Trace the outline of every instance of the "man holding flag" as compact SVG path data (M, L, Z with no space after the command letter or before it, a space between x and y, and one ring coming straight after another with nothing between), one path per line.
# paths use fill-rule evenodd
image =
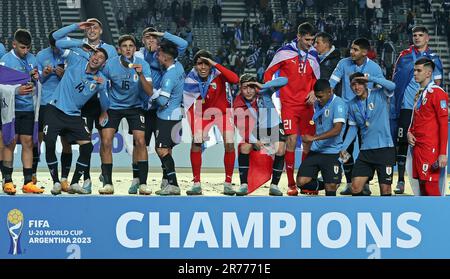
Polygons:
M217 125L224 138L224 144L225 149L224 160L225 170L224 195L234 195L235 193L231 183L235 160L234 137L234 129L232 115L230 109L231 105L226 90L226 83L238 83L239 77L233 72L212 60L212 54L205 50L199 50L194 57L194 67L188 75L185 81L183 99L184 107L187 111L189 121L193 138L190 155L193 174L193 180L194 184L191 189L187 191L187 195L201 195L202 191L200 181L200 176L202 161L202 145L207 138L209 130L215 125Z
M233 104L235 119L235 123L243 139L239 146L239 156L238 156L241 185L239 189L236 193L237 196L243 196L248 194L255 190L267 181L272 175L272 179L269 191L269 195L276 196L282 196L282 192L279 190L278 185L283 170L286 138L280 119L272 100L272 94L280 88L286 85L289 81L284 77L280 77L270 81L263 85L257 82L256 77L249 74L243 74L240 80L240 93L236 98ZM270 158L272 165L262 164L258 163L265 161ZM275 158L270 157L275 152Z
M275 77L288 77L289 83L279 91L279 95L281 102L281 115L284 130L287 136L285 157L288 182L288 195L293 196L299 195L294 178L295 154L295 150L297 143L297 135L315 134L315 127L312 118L314 112L313 105L315 98L313 88L316 80L320 78L320 69L318 55L312 46L314 41L316 30L310 23L306 22L299 25L298 30L297 39L288 44L277 51L264 76L264 81L267 82L271 80ZM304 159L310 148L310 143L303 144L303 152L302 159Z

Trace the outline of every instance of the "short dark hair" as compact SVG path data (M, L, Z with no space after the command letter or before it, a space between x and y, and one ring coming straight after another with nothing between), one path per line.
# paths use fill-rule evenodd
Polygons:
M55 47L56 45L56 41L54 37L53 38L53 34L57 31L57 29L53 29L52 32L51 30L48 36L48 38L50 46Z
M353 80L354 79L360 77L364 77L365 75L363 73L359 72L355 72L349 76L349 80L351 84ZM361 83L366 83L365 81L359 80L356 82Z
M14 34L14 40L24 45L29 46L31 45L31 41L32 39L31 34L28 30L24 29L18 29Z
M421 32L428 34L429 34L429 33L428 29L424 26L421 26L417 25L419 26L414 26L412 29L412 33Z
M202 49L198 51L197 52L194 56L193 61L194 64L198 62L196 61L201 57L209 58L209 59L213 60L213 56L211 52L210 52L206 50Z
M159 45L160 51L161 51L173 57L173 59L177 58L178 56L178 48L176 44L166 39L163 39Z
M257 80L255 76L251 74L247 73L243 73L245 74L241 75L239 82L241 84L248 82L256 82Z
M330 47L331 47L333 43L333 39L332 35L326 32L320 32L316 34L316 38L321 37L324 41L324 42L328 43Z
M102 24L100 20L96 18L90 18L85 21L87 22L95 22L99 24L100 28L102 28Z
M152 32L158 32L157 28L153 26L148 26L150 27L146 27L142 32L142 36L145 36L145 33Z
M371 47L370 42L368 39L361 37L362 38L358 38L353 41L352 44L359 46L361 49L366 50L370 50Z
M318 79L314 85L314 92L318 92L326 90L330 88L331 88L330 84L328 80L329 79L324 79L320 78L322 79Z
M427 57L421 57L413 64L416 65L424 65L424 67L430 67L434 72L435 67L435 63L430 59Z
M315 28L312 24L308 22L301 23L298 27L297 33L302 36L309 34L314 36L316 33L317 32Z
M129 34L125 34L125 35L120 36L118 40L118 42L119 48L121 44L125 41L130 40L132 41L135 46L136 44L136 40L133 36Z
M100 47L95 49L97 50L95 51L99 51L102 52L105 56L105 61L108 60L108 54L106 50L104 48Z

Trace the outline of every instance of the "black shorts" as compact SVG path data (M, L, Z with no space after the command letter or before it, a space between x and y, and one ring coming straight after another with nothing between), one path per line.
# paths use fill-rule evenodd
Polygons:
M407 138L407 132L409 128L411 121L412 114L412 110L408 109L401 109L400 112L398 122L397 139L397 143L401 143L406 144L408 143Z
M68 115L63 112L54 106L53 105L49 105L46 110L45 125L43 130L44 136L44 141L49 142L56 141L58 135L65 137L70 144L74 144L78 141L85 141L83 140L91 141L91 135L89 130L86 124L83 119L79 116L74 116Z
M339 159L339 154L324 154L316 152L309 152L304 162L302 162L299 168L297 176L302 177L306 177L317 178L318 172L321 171L324 183L328 183L339 184L342 178L342 169L341 164L338 159Z
M145 135L146 145L149 146L151 139L152 135L154 135L156 140L156 133L157 117L156 110L147 110L149 111L144 111L145 121L145 128L146 126Z
M172 148L176 145L181 142L182 128L182 120L164 120L157 118L156 123L156 129L155 136L156 141L155 148Z
M278 126L276 126L269 128L263 128L259 127L259 128L252 131L252 133L257 139L263 143L267 143L284 142L286 141L286 136L284 132L283 126L284 125L280 123Z
M40 132L43 132L43 130L45 119L45 112L47 108L47 105L41 105L39 109L38 127L38 131Z
M377 171L378 180L380 184L392 184L393 174L393 167L395 164L395 147L388 147L384 148L365 150L361 150L354 166L352 173L352 177L373 177L375 170Z
M15 134L18 135L28 135L32 136L33 135L34 127L34 121L35 115L33 111L16 111L15 114Z
M81 110L81 115L90 131L92 131L95 123L95 126L97 130L101 130L103 128L102 127L99 123L99 118L101 113L101 109L100 102L96 95L95 95L88 100Z
M122 118L126 118L129 126L129 130L133 131L136 130L141 131L145 131L145 119L141 108L133 108L131 109L122 109L120 110L110 109L107 111L108 115L108 123L102 128L112 128L117 131Z

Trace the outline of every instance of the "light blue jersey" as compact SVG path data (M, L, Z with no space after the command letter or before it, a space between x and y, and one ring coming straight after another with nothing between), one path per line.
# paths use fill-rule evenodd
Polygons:
M109 59L109 61L102 71L102 72L111 82L109 93L110 109L119 110L119 109L140 108L142 107L142 98L141 94L145 94L140 81L139 77L134 69L127 68L121 63L120 59L127 59L120 56ZM147 81L152 81L150 67L147 62L140 58L134 57L132 61L128 61L134 64L142 64L143 68L143 74Z
M5 46L1 43L0 44L0 58L2 58L2 56L6 54L6 50Z
M260 128L269 128L276 127L281 121L272 99L272 95L288 83L288 79L284 77L278 77L264 84L259 92L261 97L257 99L259 100L257 104L259 112L259 120L258 120Z
M36 57L38 65L39 74L41 78L42 88L41 102L40 105L45 105L49 103L56 88L60 82L60 78L53 72L45 77L41 76L45 67L50 66L54 69L59 65L65 65L65 59L61 57L62 52L55 53L50 46L42 50L38 53Z
M159 90L159 97L157 97L156 102L159 107L157 110L157 115L159 119L166 120L181 120L183 113L182 105L183 93L185 74L183 66L177 60L172 65L168 67L164 74L162 78L161 84L161 88Z
M329 80L331 88L335 88L338 83L342 81L342 96L343 100L347 103L354 99L355 95L352 90L350 85L349 76L356 72L360 72L377 78L382 78L384 77L380 66L368 58L366 60L361 66L355 64L351 57L347 57L340 60ZM373 88L373 83L369 81L368 88Z
M0 65L2 65L24 73L29 74L34 69L38 68L36 59L34 55L29 52L24 59L19 58L15 53L13 48L12 50L4 55L0 60ZM15 95L15 111L34 111L33 97L30 93L29 95Z
M357 127L361 129L362 144L360 150L366 150L390 147L394 146L390 130L389 113L389 97L391 97L395 88L395 84L392 82L384 79L372 78L369 77L369 81L375 82L385 88L376 88L368 91L368 96L364 101L359 98L354 98L349 104L349 125ZM347 137L351 137L356 135L356 132L348 132ZM345 142L349 143L346 137Z
M100 95L100 101L103 111L107 109L106 101L106 78L99 70L95 75L90 73L85 73L89 62L74 51L66 50L63 56L67 62L67 67L64 75L56 89L50 102L53 105L68 115L77 116L81 115L81 109L86 102L94 95ZM96 81L97 77L103 80L102 84Z
M328 103L322 107L320 107L317 101L315 105L314 122L316 126L316 134L320 135L327 132L332 129L335 123L343 123L341 131L339 135L323 140L313 141L311 148L312 151L324 154L335 154L339 153L342 149L343 145L343 137L345 129L345 124L347 120L347 106L343 99L335 95L331 98Z
M150 65L153 88L157 90L161 88L161 83L164 72L157 58L156 52L149 52L146 48L142 47L140 50L135 53L136 57L143 59ZM183 39L168 32L164 32L163 38L168 40L172 42L178 46L178 55L179 57L183 55L188 45L187 41ZM148 96L143 99L143 108L146 109L148 108L149 98ZM156 104L152 104L151 109L156 109Z

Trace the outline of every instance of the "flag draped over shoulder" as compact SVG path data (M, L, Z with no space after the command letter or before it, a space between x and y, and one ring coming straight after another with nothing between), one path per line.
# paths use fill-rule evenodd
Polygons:
M194 104L197 99L201 94L201 85L203 82L199 76L197 71L194 69L192 69L187 76L184 83L183 102L184 107L186 111ZM214 67L212 67L210 75L206 81L208 86L205 88L208 88L210 83L218 76L222 73Z
M280 48L275 54L268 68L268 69L277 64L283 61L294 58L300 54L303 58L307 53L302 50L299 50L297 46L298 40L293 40L293 41ZM308 50L308 54L307 58L317 80L320 78L320 61L318 55L318 53L313 47Z
M18 87L22 84L24 84L30 81L30 75L0 65L0 88L1 108L2 130L3 142L6 146L13 142L15 135L15 94ZM35 93L33 96L34 111L35 115L34 119L33 140L34 145L38 143L38 121L41 92L41 86L40 82L35 82Z

